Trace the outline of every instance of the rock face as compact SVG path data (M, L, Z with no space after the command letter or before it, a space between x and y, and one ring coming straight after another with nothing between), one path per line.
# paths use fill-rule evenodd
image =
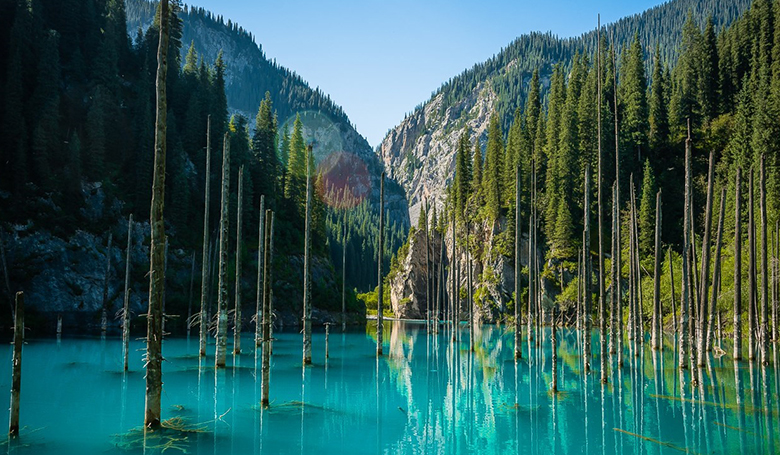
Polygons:
M399 258L399 267L390 277L390 297L392 309L396 317L404 319L424 319L429 305L432 311L435 304L435 291L427 291L427 278L430 277L431 283L435 286L440 261L442 236L437 232L431 231L430 241L426 242L425 231L420 229L412 229L408 244L408 253L403 258ZM426 255L426 247L429 243L428 257ZM450 263L445 259L445 268ZM426 268L427 259L431 261ZM446 306L441 302L442 309ZM427 292L431 292L428 298ZM436 264L434 270L434 259Z
M391 130L379 146L380 157L388 171L388 175L397 181L405 191L409 206L409 218L413 220L418 218L422 202L426 198L439 204L444 200L445 189L454 174L457 142L463 132L464 126L468 126L472 143L475 137L483 143L486 139L488 123L496 102L496 97L489 84L480 83L470 94L441 113L443 94L437 95Z
M84 206L80 214L86 221L84 228L71 231L44 229L31 221L24 225L14 225L0 232L5 253L10 289L24 291L27 310L27 327L39 333L53 333L58 316L62 315L65 334L99 329L102 310L106 255L110 256L111 270L108 281L108 330L118 331L122 322L114 317L123 305L124 281L127 238L127 219L121 215L122 204L104 191L100 184L83 185ZM192 250L170 248L167 255L165 302L166 313L177 317L166 320L166 332L183 333L190 303L194 314L200 310L200 247L195 252L195 275L191 294ZM149 241L150 229L148 219L134 222L131 242L130 305L132 330L144 331L145 321L138 316L146 313L148 304ZM303 257L279 258L275 261L274 284L274 303L277 322L289 325L299 325L302 300ZM312 269L312 294L315 305L314 322L341 322L341 286L329 261L323 257L314 255ZM248 329L256 304L256 251L250 251L246 258L242 283L244 324ZM0 274L0 326L7 327L11 319L10 299L4 280L4 274ZM351 304L348 308L348 322L365 321L365 313ZM216 305L216 279L213 272L209 302L213 311ZM112 248L107 250L108 232L114 234ZM171 238L176 238L176 230L168 228L166 234ZM233 304L233 286L231 282L229 306ZM106 225L104 230L95 227Z
M514 285L514 259L499 251L499 234L505 227L505 219L495 224L485 223L472 227L471 246L472 281L474 301L474 320L483 323L497 323L507 310L507 304L513 299ZM397 259L397 268L391 271L389 284L391 304L397 318L424 318L426 305L425 289L426 263L424 233L418 229L413 229L408 242L399 252L402 256ZM443 235L436 233L431 237L431 250L437 252L436 260L438 264L442 240L445 248L444 263L444 294L446 298L442 303L442 311L449 306L452 300L450 267L453 262L452 251L452 235L449 230ZM468 320L467 287L468 256L464 248L465 238L459 231L457 260L460 265L460 296L458 300L462 320ZM528 237L524 234L521 239L521 266L528 266ZM513 246L508 253L514 255ZM527 305L524 300L520 305Z

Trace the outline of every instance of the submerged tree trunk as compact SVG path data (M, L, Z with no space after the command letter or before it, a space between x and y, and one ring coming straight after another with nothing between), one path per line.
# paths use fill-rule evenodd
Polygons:
M514 356L516 360L522 358L521 331L520 292L520 269L521 263L520 259L521 251L521 238L520 195L520 167L516 166L515 197L515 234L514 245L515 249L514 260L515 264L514 271L515 290L514 305Z
M613 202L612 216L611 243L612 258L610 271L611 283L610 289L611 293L610 329L609 346L609 350L611 354L617 354L619 342L617 335L617 326L623 322L617 320L620 306L620 297L617 290L617 285L619 276L616 251L619 249L619 241L617 237L617 225L619 222L617 214L617 195L616 184L613 184L612 190ZM601 341L601 382L605 385L608 381L607 363L605 352L605 340L606 336L604 327L602 328ZM605 326L606 315L602 316L602 326ZM618 358L622 355L622 351Z
M674 275L672 255L672 249L673 248L669 247L668 252L669 269L670 279L670 290L672 311L672 315L673 329L676 336L678 333L678 318L676 304L676 299L674 286L675 280Z
M346 325L346 289L345 285L346 281L346 259L347 237L346 208L345 210L343 222L343 232L342 255L342 306L341 310L342 326L342 330L344 330Z
M698 348L697 346L698 359L697 366L704 366L704 361L706 354L706 340L708 316L708 296L710 260L710 251L713 202L714 170L714 151L711 151L709 157L707 197L706 204L704 234L702 242L701 258L701 272L699 280L698 313Z
M305 220L304 268L303 312L303 365L311 365L311 317L312 313L311 302L311 279L310 275L311 265L311 226L312 192L311 171L312 145L307 146L306 173L306 197Z
M109 232L109 235L106 253L106 267L104 277L102 301L101 330L105 335L106 330L107 332L108 297L109 279L111 267L111 254L113 234Z
M721 280L721 259L724 223L725 219L725 207L726 191L724 187L721 192L721 199L718 225L717 229L712 289L710 301L709 317L709 321L707 325L706 336L706 343L705 348L706 352L711 352L714 332L713 328L715 324L716 312L718 320L718 328L720 331L720 315L717 309L717 301Z
M780 219L776 220L774 243L774 252L772 264L773 273L772 318L772 341L776 343L778 340L778 292L780 292L778 288L778 282L780 271L778 263L780 248Z
M126 257L126 262L124 294L122 316L123 350L123 359L124 371L128 371L129 343L129 326L130 322L129 311L129 295L130 265L130 257L132 242L133 214L129 215L128 227Z
M768 223L767 212L766 189L766 170L765 155L762 154L760 161L760 191L761 229L761 270L762 277L761 286L761 314L759 338L760 346L761 361L764 366L769 364L767 355L768 345L768 328L769 318L768 305L769 285L768 258L769 253L768 244Z
M380 178L379 228L377 256L378 266L378 283L377 306L377 349L376 347L377 356L383 356L383 313L384 309L383 292L383 271L382 262L384 246L384 186L385 174L383 171Z
M616 222L615 227L616 248L613 252L613 259L616 263L616 275L613 284L616 288L616 294L617 328L617 338L618 366L623 367L622 345L623 337L622 329L623 327L622 310L622 287L621 278L622 258L621 237L620 208L621 204L620 191L620 165L619 142L619 122L618 109L617 90L613 90L614 106L615 153L615 190L614 201ZM613 52L613 87L618 87L617 82L617 75L616 52Z
M195 252L193 251L191 255L191 270L190 283L188 293L188 305L186 323L186 328L187 336L189 339L191 332L191 324L190 324L192 317L192 303L194 283L195 265Z
M661 199L661 189L656 194L656 211L654 245L654 253L655 257L654 270L654 298L652 328L652 349L657 350L662 349L663 345L662 340L662 326L663 316L661 300L661 276L662 272L661 229L662 216Z
M756 329L756 322L757 288L756 282L757 278L756 265L755 217L754 212L754 193L753 170L751 167L749 178L749 189L748 187L749 201L748 213L749 221L748 231L749 253L749 293L748 316L749 321L748 348L748 355L750 361L755 360L755 351L756 345L755 341Z
M211 123L208 115L207 124L207 136L205 174L205 194L204 213L202 255L201 286L201 302L199 318L199 356L202 357L206 356L208 317L209 287L209 249L210 245L209 234L210 189L211 161L210 129Z
M228 319L227 310L229 301L227 268L228 264L229 216L230 160L230 147L228 133L225 133L223 151L220 227L219 238L218 294L215 368L225 368L226 362Z
M242 242L242 225L244 168L243 165L239 168L238 185L237 224L236 233L237 237L236 244L236 272L234 298L235 302L234 319L234 354L240 354L241 350L241 342L240 338L241 334L242 318L241 303L242 305L241 292L241 286L242 264L241 258Z
M264 279L266 272L265 248L266 244L266 221L265 198L262 194L260 200L259 218L258 239L258 251L257 258L258 268L256 288L255 334L255 346L260 348L262 341L265 338L263 334L264 312L265 293L264 292Z
M733 326L734 337L733 354L734 360L741 360L742 348L742 324L741 320L742 304L741 282L742 278L742 252L741 209L741 174L742 170L738 167L736 171L735 186L735 222L734 245L734 308L733 313L734 317Z
M19 429L20 395L22 360L22 347L24 343L24 297L23 292L18 292L15 299L14 330L14 335L12 361L12 372L11 395L9 426L9 437L18 437Z
M586 374L591 368L591 347L592 315L591 271L589 250L590 246L590 190L591 180L590 173L590 167L587 163L585 167L584 200L584 235L583 258L583 269L584 317L584 366Z
M269 382L270 370L271 340L271 323L272 273L274 217L274 213L270 210L266 210L265 215L266 224L263 242L265 246L264 249L263 268L264 272L263 285L263 304L262 325L263 329L262 340L262 388L261 403L264 407L269 405Z
M169 0L160 0L160 36L157 53L156 96L155 148L150 222L151 230L150 286L147 325L145 416L144 423L146 428L156 428L160 426L161 412L162 370L162 325L163 313L165 246L164 208L166 152L167 112L166 83L168 64L169 18Z
M426 257L425 271L426 281L426 317L428 334L431 332L432 318L430 300L430 289L431 285L430 272L430 243L429 239L430 237L428 221L429 206L426 198L424 205L426 217L425 220L420 220L425 223L424 228L425 239Z
M598 244L598 293L600 342L601 356L606 358L606 304L604 270L604 228L603 224L602 167L601 109L602 97L601 77L600 18L598 14L597 41L597 61L596 65L597 71L597 130L598 154L597 163L598 167L597 178ZM590 339L589 331L586 336Z
M552 312L551 337L551 362L552 370L551 393L558 393L557 348L557 332L556 305L553 305L551 312Z
M691 139L690 132L685 144L684 215L682 267L682 287L680 321L679 346L679 366L682 370L688 367L687 359L689 338L688 337L688 331L689 317L688 313L690 300L690 281L689 263L691 243L690 234L691 218L691 212L690 208L692 187L691 186Z

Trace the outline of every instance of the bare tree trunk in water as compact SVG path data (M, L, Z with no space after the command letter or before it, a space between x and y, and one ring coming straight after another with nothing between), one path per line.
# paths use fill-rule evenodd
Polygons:
M749 254L749 296L748 317L749 321L748 348L748 356L750 361L755 360L756 311L757 299L756 254L754 200L753 170L751 167L749 178L749 186L748 191L749 195L748 220L749 224L748 228Z
M768 258L769 253L768 244L768 226L766 194L766 172L765 155L762 154L760 164L760 200L761 220L762 224L761 231L762 238L761 243L761 266L762 270L761 295L761 303L760 330L759 335L760 345L761 361L764 366L769 364L767 355L768 343L768 326L769 320L768 303L769 285Z
M169 0L160 0L159 6L160 16L160 36L157 54L156 94L155 148L150 223L151 229L150 274L150 285L147 321L146 380L144 425L148 428L159 428L161 418L162 364L162 327L163 311L165 251L164 205L165 185L167 114L166 82L168 65L169 18Z
M130 322L129 309L129 295L130 261L130 256L132 245L132 238L133 216L134 215L130 214L128 224L128 235L126 255L126 261L125 280L122 316L123 348L123 357L124 371L128 371L129 343L129 326Z
M380 178L380 203L379 207L380 211L379 222L378 245L377 257L378 263L378 284L377 307L377 356L383 356L383 294L383 271L382 263L384 244L384 186L385 174L383 171Z
M611 245L612 256L610 273L611 281L610 293L611 297L609 351L612 355L618 353L619 340L617 334L617 328L619 324L622 324L622 320L618 322L618 318L620 305L620 297L617 290L617 284L619 277L616 252L619 248L619 241L617 237L617 225L619 222L617 214L617 198L616 183L612 187L613 204L612 208ZM605 341L606 335L604 327L601 327L601 382L605 385L608 381L607 362L605 348ZM602 318L602 326L606 326L606 315L604 314ZM622 356L622 348L618 358Z
M521 233L520 200L520 167L516 166L515 197L515 252L514 257L515 261L514 274L515 287L514 310L514 356L516 360L522 358L521 333L520 293L520 275Z
M679 366L682 370L688 367L687 359L689 338L688 340L688 331L689 317L688 313L690 298L690 277L689 268L691 235L690 231L691 221L690 223L691 212L690 208L692 187L691 186L691 146L690 129L689 134L685 144L685 172L684 213L684 217L682 265L682 289L680 319L679 350Z
M210 186L211 164L210 125L210 116L208 116L207 125L207 139L206 154L205 177L205 193L202 258L201 285L201 302L199 318L199 356L203 358L206 354L208 321L209 283L209 248L210 244L209 235Z
M227 265L228 260L229 220L230 154L230 147L228 133L224 134L223 157L220 222L219 245L218 288L218 298L216 344L215 368L223 368L226 364L228 318L227 311L229 298L228 289Z
M698 345L697 349L698 355L698 359L697 366L704 366L704 360L706 356L706 341L708 314L708 303L707 299L709 282L711 230L712 222L714 174L714 151L711 151L709 157L707 196L705 218L704 234L702 244L701 272L699 282L699 287L698 306L699 310L698 319Z
M623 335L622 330L623 325L622 314L622 291L621 274L622 259L621 242L620 203L620 164L619 141L619 121L617 95L617 90L613 90L614 106L615 151L615 192L614 201L616 222L615 227L616 248L613 252L613 259L616 263L616 275L613 284L616 288L616 302L617 320L616 324L617 334L618 367L623 367L622 344ZM617 68L615 52L613 52L613 86L617 88ZM614 41L611 36L612 45L614 50Z
M255 325L255 348L260 347L264 337L263 333L265 292L264 294L264 278L266 271L265 251L266 241L266 220L265 199L264 195L261 195L260 202L259 217L258 240L258 251L257 258L258 268L256 288L257 289L256 298Z
M661 190L658 190L656 198L655 240L654 255L655 253L654 275L654 299L652 329L652 349L657 350L662 349L663 345L662 340L662 328L663 314L661 300L661 285L662 264L661 225L662 219L661 194Z
M20 395L21 379L22 357L22 347L24 343L24 297L23 292L17 292L15 300L16 300L15 313L13 350L12 361L12 373L11 396L9 427L9 437L14 437L18 436L19 430Z
M312 313L311 304L311 285L310 280L311 258L311 217L312 195L311 169L312 145L308 145L307 150L306 169L306 199L305 218L304 273L303 312L303 364L307 365L311 364L311 317Z
M346 325L346 303L345 305L346 293L345 287L346 279L346 259L347 237L346 208L345 210L343 222L343 236L342 259L342 325L342 330L344 330Z
M742 324L741 320L742 306L742 293L741 289L742 271L742 246L741 213L741 172L741 168L737 168L735 182L735 222L734 245L734 315L733 328L734 336L733 357L735 361L742 360Z
M262 325L263 329L262 340L262 388L261 403L264 407L269 405L269 390L271 329L271 318L272 278L273 244L274 214L271 210L266 210L265 215L266 224L265 229L265 233L263 242L265 246L264 251L263 267L264 271L263 290L263 304Z
M584 199L584 236L583 261L583 270L584 316L584 365L586 374L591 368L591 357L592 305L591 278L591 272L589 248L590 248L590 200L591 184L590 167L587 163L585 168Z
M725 206L726 192L724 187L721 192L721 201L719 213L719 218L716 237L716 246L714 262L713 281L710 302L709 320L706 332L706 343L705 348L706 352L711 352L714 333L713 328L715 324L716 312L718 320L718 328L720 331L720 315L717 309L717 300L720 288L721 278L722 237L725 218Z
M552 370L551 393L558 393L557 348L557 328L556 305L553 305L551 312L552 312L551 337L551 362Z
M676 336L678 333L678 320L676 304L676 299L674 285L675 280L674 275L672 253L671 247L669 247L668 252L669 269L670 277L670 291L671 297L672 315L673 329Z
M602 166L601 109L602 98L601 75L601 61L600 33L601 29L600 22L600 15L598 15L597 40L597 107L596 105L597 114L598 157L597 162L598 167L597 176L598 245L598 271L599 323L601 350L601 355L605 358L607 353L606 328L606 302L604 272L604 246L603 205L602 186L603 188ZM587 334L588 339L590 339L590 333Z
M192 302L194 282L195 266L195 252L193 251L191 255L191 272L190 283L188 293L188 308L186 322L186 327L187 337L189 338L191 331L192 308Z
M101 331L104 335L107 330L108 299L108 295L109 279L111 267L111 254L113 234L109 232L109 235L106 253L106 267L104 277L102 303L101 326Z
M236 260L235 296L234 327L234 354L240 354L241 350L240 335L241 337L242 315L241 306L242 302L241 295L241 286L242 264L241 258L242 242L242 223L243 201L243 192L244 166L242 165L239 170L238 185L237 225Z

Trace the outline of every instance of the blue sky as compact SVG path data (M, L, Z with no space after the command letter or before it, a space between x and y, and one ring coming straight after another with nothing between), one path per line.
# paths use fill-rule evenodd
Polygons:
M313 87L319 87L342 107L360 132L374 146L418 104L428 99L431 93L445 81L475 63L486 60L518 36L529 31L550 31L562 37L578 35L595 27L597 14L601 12L603 24L662 3L662 0L578 0L453 1L303 0L258 1L246 0L198 0L192 3L231 19L253 33L269 58L298 73Z

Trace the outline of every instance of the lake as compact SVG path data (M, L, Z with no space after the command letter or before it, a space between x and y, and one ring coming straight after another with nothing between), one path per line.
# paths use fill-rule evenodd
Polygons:
M549 327L539 345L523 343L523 358L515 362L512 327L484 326L475 328L475 352L469 350L467 326L460 328L460 342L452 342L452 331L445 326L437 335L427 335L424 323L388 321L385 328L385 356L376 359L375 322L359 329L332 327L326 360L324 330L313 334L313 365L302 368L302 339L297 331L275 331L268 408L260 408L260 365L249 333L243 340L244 354L228 357L228 368L215 372L213 338L205 361L197 358L198 338L166 338L163 347L163 418L187 432L166 430L147 436L145 452L142 430L144 403L143 340L131 341L130 372L122 373L121 340L115 337L98 338L29 339L24 347L21 396L20 439L3 443L3 451L20 454L118 454L122 453L259 454L471 453L490 454L575 454L776 453L780 448L780 410L777 351L768 369L746 360L735 365L729 355L711 359L709 366L694 373L698 384L692 383L691 372L678 370L673 337L667 333L664 352L654 353L647 344L635 356L626 345L624 368L611 370L609 385L599 383L598 336L593 332L594 372L583 376L576 330L558 329L558 370L560 394L548 394L551 375ZM0 345L0 395L8 399L11 379L11 345ZM7 428L7 413L0 421Z

